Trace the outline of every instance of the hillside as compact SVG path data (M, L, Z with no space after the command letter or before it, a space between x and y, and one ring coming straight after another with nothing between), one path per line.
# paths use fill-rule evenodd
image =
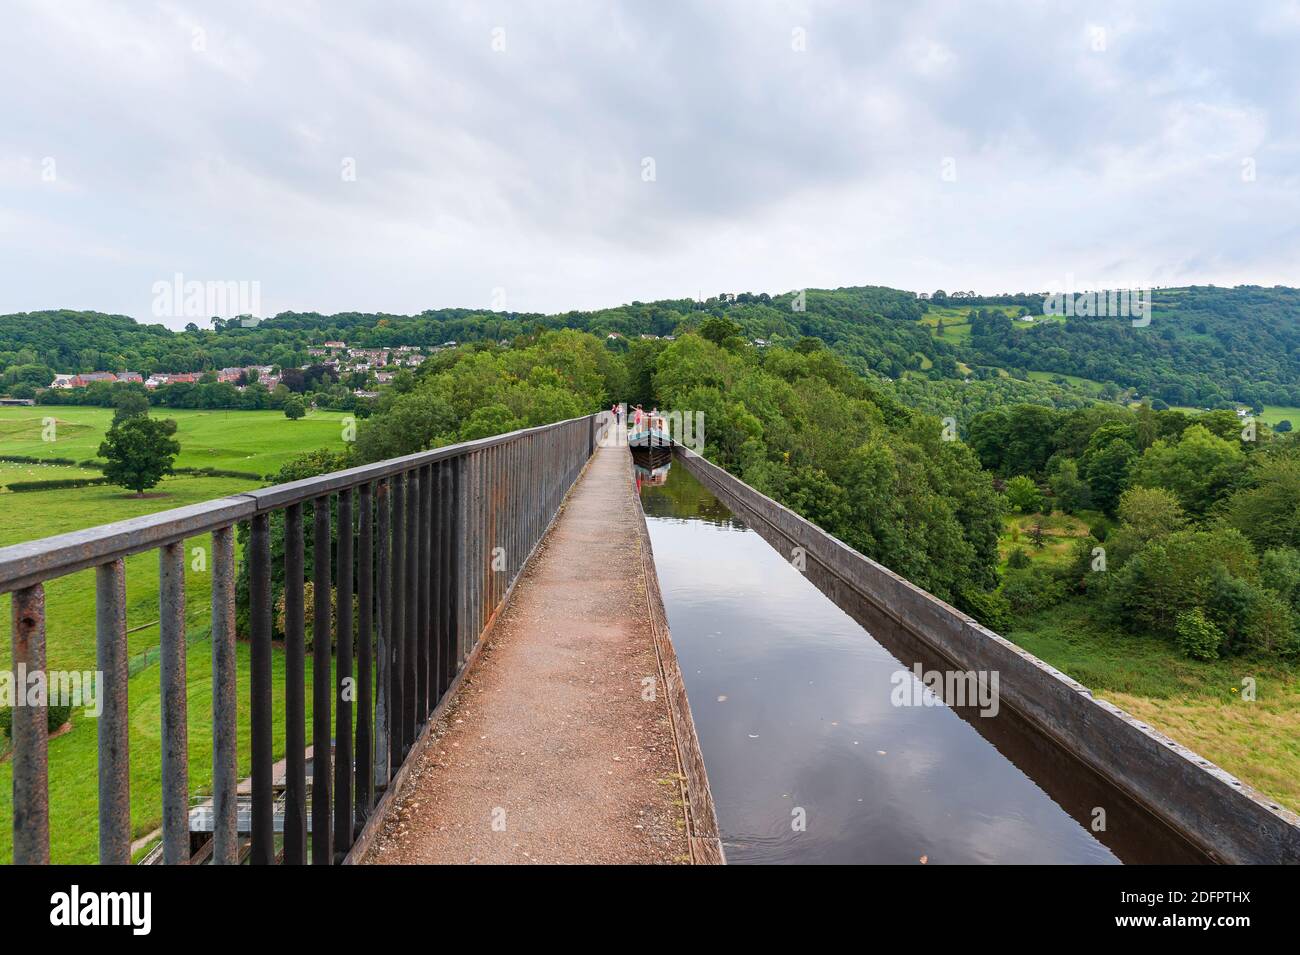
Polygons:
M539 329L576 328L602 337L618 352L644 337L677 335L710 316L726 316L752 341L794 345L804 336L822 340L860 373L901 382L926 410L963 415L969 399L930 394L914 381L1018 381L975 389L977 406L999 405L1005 392L1014 400L1066 407L1095 398L1144 397L1181 407L1300 406L1300 289L1245 286L1231 289L1204 287L1155 290L1151 324L1135 328L1126 317L1044 318L1041 295L977 297L938 292L924 300L910 292L880 287L856 287L780 294L723 294L701 302L689 299L635 302L608 309L545 314L439 309L408 316L379 313L283 313L248 327L234 319L176 332L118 315L60 310L0 315L0 371L5 387L44 387L54 374L106 370L187 372L259 363L299 367L308 361L307 348L335 338L366 348L507 340ZM1033 379L1049 379L1054 388L1035 387Z

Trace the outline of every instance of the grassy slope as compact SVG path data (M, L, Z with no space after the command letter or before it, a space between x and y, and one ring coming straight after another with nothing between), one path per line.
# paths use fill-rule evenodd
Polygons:
M174 476L156 488L166 496L139 499L113 486L0 495L0 546L224 496L258 486L259 482L236 479ZM340 441L339 414L323 413L295 422L271 412L176 412L183 451L177 464L268 472L303 450ZM50 743L52 845L54 861L94 862L96 858L96 721L74 712L72 731ZM0 409L0 453L89 458L112 414L101 409ZM131 759L133 822L137 834L152 830L160 817L159 723L157 662L146 665L131 679L132 740ZM94 670L94 573L86 570L47 584L47 663L53 669ZM128 650L134 657L158 645L158 577L156 553L150 551L127 559ZM197 793L210 783L210 644L197 641L189 652L191 790ZM187 541L186 597L192 642L207 633L211 589L208 569L195 570L194 547L210 555L210 538L206 535ZM0 862L10 857L12 798L10 764L0 762ZM240 767L247 769L247 647L240 646L241 725ZM60 439L52 445L39 441L40 417L51 410L59 420ZM10 641L0 639L0 668L9 667ZM281 658L276 652L276 699L282 699ZM55 468L39 468L39 478L57 477ZM9 597L0 598L0 612L8 619ZM35 441L30 437L35 410Z
M1092 689L1098 697L1104 697L1294 810L1300 810L1300 666L1239 658L1203 663L1181 656L1166 641L1120 633L1097 623L1089 603L1076 598L1020 621L1005 636ZM1045 546L1040 552L1028 544L1028 530L1039 517L1006 517L999 548L1003 561L1012 548L1020 545L1035 563L1058 564L1068 557L1072 538L1087 534L1086 523L1057 513L1043 520ZM1242 681L1249 676L1256 681L1257 700L1249 703L1241 699ZM1012 527L1019 528L1019 541L1012 541Z

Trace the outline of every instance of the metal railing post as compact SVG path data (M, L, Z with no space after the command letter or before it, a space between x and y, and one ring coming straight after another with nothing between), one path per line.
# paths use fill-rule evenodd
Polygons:
M162 760L163 856L165 864L179 864L189 859L187 695L184 570L183 541L162 546L160 550L160 659L162 726Z
M337 619L337 636L335 658L336 673L334 703L336 713L334 767L334 843L335 861L339 860L352 844L353 782L353 749L352 700L354 693L353 668L353 588L354 570L353 547L353 490L349 488L339 492L338 499L336 583Z
M377 589L378 609L377 616L378 636L375 654L376 666L375 682L376 694L374 737L373 789L371 794L387 785L391 762L390 750L392 627L392 565L390 543L392 522L391 513L392 483L386 479L379 483L377 494L378 537L377 541L379 574Z
M358 525L359 546L358 577L358 622L356 759L353 828L354 834L359 832L373 805L373 670L374 608L373 585L374 567L373 510L374 506L372 485L364 484L359 488Z
M404 695L405 667L406 586L407 567L406 562L407 515L406 508L406 475L393 477L392 488L392 598L392 621L390 653L390 709L389 716L391 773L395 773L405 756L404 730L405 720Z
M332 567L332 546L329 495L313 500L313 676L312 680L313 700L312 736L313 743L311 811L311 859L313 865L329 865L332 860L331 790L332 786L332 701L333 697L332 660Z
M306 863L307 811L305 754L306 743L305 688L305 655L304 558L302 505L295 503L286 509L284 542L285 684L285 795L283 829L283 860L285 865L302 865Z
M96 567L96 627L98 667L102 675L100 690L102 709L98 724L99 859L101 864L128 865L131 860L129 753L128 656L126 642L125 562L119 559Z
M419 633L419 593L420 589L419 552L420 501L421 495L419 471L413 470L407 473L405 544L405 607L406 617L404 639L402 755L403 759L416 739L418 697Z
M250 864L265 865L274 863L273 787L272 634L273 628L269 518L268 514L256 514L250 520L250 569L249 576L251 648L250 652L251 776L252 802Z
M12 715L13 770L13 859L16 864L49 864L48 745L47 711L43 701L34 705L14 706ZM11 606L12 628L12 663L16 671L31 674L44 671L46 662L44 585L38 584L13 593Z
M213 530L212 613L211 633L212 655L213 810L213 865L236 864L239 854L237 823L237 713L238 709L235 616L235 571L234 528L230 526Z

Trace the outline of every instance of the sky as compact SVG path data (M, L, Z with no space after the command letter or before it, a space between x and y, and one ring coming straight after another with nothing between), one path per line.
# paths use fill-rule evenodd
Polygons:
M985 292L1217 283L1300 284L1300 2L903 2L413 3L294 2L152 3L7 0L0 10L0 313L48 308L98 309L179 327L194 318L165 292L179 282L243 283L222 314L292 310L414 312L439 306L548 312L668 298L855 285Z

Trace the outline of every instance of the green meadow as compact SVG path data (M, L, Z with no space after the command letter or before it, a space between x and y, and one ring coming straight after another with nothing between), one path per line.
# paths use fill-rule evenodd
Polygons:
M969 339L971 330L968 317L974 306L952 305L938 306L931 303L926 312L917 322L927 328L933 336L940 322L944 325L937 337L952 344L964 343ZM978 306L990 311L1000 311L1014 319L1018 314L1019 308L1011 306Z
M143 499L112 485L0 494L0 547L203 501L259 487L263 482L238 478L177 475L166 478ZM324 446L342 447L342 414L321 411L291 422L278 412L154 410L153 415L177 419L182 450L175 465L269 474L302 451ZM132 822L136 837L153 832L161 817L159 674L156 650L159 641L158 556L152 551L127 558L127 642L132 661L130 682ZM97 858L97 721L74 709L71 730L50 742L51 851L54 862L94 862ZM209 791L211 777L210 580L210 536L204 535L185 542L189 704L190 786L194 795ZM0 409L0 454L67 458L79 461L93 457L113 414L105 409L40 406ZM94 571L83 571L46 583L48 668L83 671L95 669ZM97 471L68 467L6 463L0 469L0 482L98 475ZM0 861L10 860L12 844L12 784L10 763L0 755ZM241 776L248 772L248 647L239 645L240 722L239 765ZM277 647L274 657L276 700L283 700L282 658ZM8 632L0 643L0 669L10 668L11 648ZM54 418L54 441L42 440L49 418ZM7 632L10 598L0 598ZM277 759L282 753L283 732L277 732Z
M343 413L316 411L297 421L290 421L279 411L174 410L155 408L150 412L154 417L175 419L178 426L176 437L182 449L174 464L178 467L207 467L264 474L272 473L304 449L342 443ZM97 457L97 449L112 421L112 409L48 405L44 406L0 408L0 455L71 459L78 462ZM72 475L39 470L25 479L41 480Z

